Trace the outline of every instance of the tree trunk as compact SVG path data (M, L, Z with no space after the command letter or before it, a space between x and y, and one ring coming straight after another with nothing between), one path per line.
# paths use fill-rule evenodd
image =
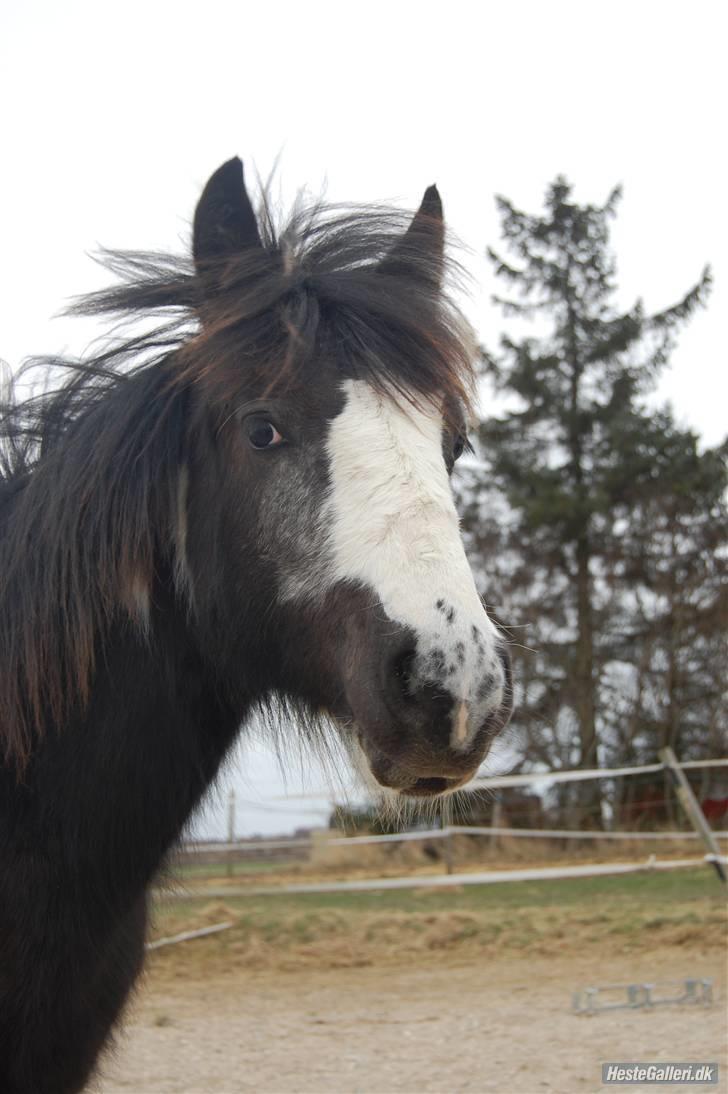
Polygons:
M676 570L678 563L676 534L674 521L670 523L670 567L668 581L669 612L667 640L667 656L668 662L666 687L668 704L667 715L662 747L671 747L681 758L680 735L680 716L679 689L680 683L678 654L679 650L680 628L677 575ZM675 798L671 788L671 782L666 771L665 775L666 801L666 814L670 827L675 827L677 819Z
M579 744L579 766L583 768L597 766L597 751L594 682L594 644L591 577L590 570L591 547L589 537L589 518L586 503L586 489L584 484L582 438L580 415L580 384L583 368L580 358L577 330L576 310L572 298L573 293L567 272L567 334L571 373L569 439L572 472L575 490L581 511L580 518L581 525L575 541L577 630L575 654L575 708L578 726ZM597 780L577 784L578 789L576 794L578 821L580 827L601 827L601 787Z
M585 768L598 766L594 682L594 647L591 576L589 571L590 549L588 535L584 533L577 539L576 552L577 573L576 577L577 627L575 658L575 702L578 725L580 751L579 766ZM582 827L601 827L601 793L599 781L581 782L579 798L580 812L579 822Z

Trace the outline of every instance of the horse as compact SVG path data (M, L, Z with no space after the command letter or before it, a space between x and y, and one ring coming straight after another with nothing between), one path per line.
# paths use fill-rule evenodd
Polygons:
M116 320L108 342L81 361L45 360L46 387L8 395L0 413L0 755L0 1089L6 1094L72 1094L86 1086L113 1037L142 966L150 888L241 731L260 711L286 724L293 715L311 740L339 740L366 777L393 801L432 799L452 792L472 776L511 714L511 680L506 642L484 608L464 552L448 476L464 447L474 379L473 338L444 285L449 259L439 192L430 186L414 216L375 206L297 205L279 228L265 194L256 211L246 188L242 163L235 157L210 176L194 212L190 257L143 252L104 252L104 259L118 279L71 309Z

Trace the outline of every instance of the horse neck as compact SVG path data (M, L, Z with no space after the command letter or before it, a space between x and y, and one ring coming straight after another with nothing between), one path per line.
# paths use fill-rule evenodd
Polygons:
M105 900L133 899L151 880L214 777L245 713L222 700L211 676L190 635L184 611L156 596L148 639L126 624L116 625L99 654L90 696L83 713L55 732L48 732L30 768L27 789L38 846L56 860L64 877L91 881Z

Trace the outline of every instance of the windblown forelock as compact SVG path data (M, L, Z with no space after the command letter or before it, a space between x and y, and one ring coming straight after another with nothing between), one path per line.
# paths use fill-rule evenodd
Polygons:
M434 255L425 238L408 240L406 272L381 264L401 238L411 215L382 207L299 206L278 231L270 205L265 200L258 219L264 225L263 244L207 263L202 276L188 262L155 254L106 252L101 258L124 282L118 286L89 296L75 307L80 313L134 315L174 311L174 321L155 329L149 348L165 343L185 347L180 356L179 379L207 383L223 401L238 395L242 383L259 395L286 393L308 378L323 354L336 359L344 376L366 379L379 390L393 391L407 399L423 396L470 407L474 382L475 342L470 328L441 281L450 288L462 283L465 275L455 258ZM145 348L135 340L134 351Z

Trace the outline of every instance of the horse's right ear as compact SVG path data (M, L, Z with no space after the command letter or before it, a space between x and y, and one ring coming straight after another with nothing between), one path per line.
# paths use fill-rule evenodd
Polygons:
M445 234L442 202L437 187L433 184L425 192L420 206L406 232L380 264L379 271L404 277L416 277L430 283L436 288L440 287L443 271Z
M198 273L203 272L206 266L247 248L262 246L256 218L244 181L242 161L236 156L218 168L207 183L196 208L193 229L193 256Z

